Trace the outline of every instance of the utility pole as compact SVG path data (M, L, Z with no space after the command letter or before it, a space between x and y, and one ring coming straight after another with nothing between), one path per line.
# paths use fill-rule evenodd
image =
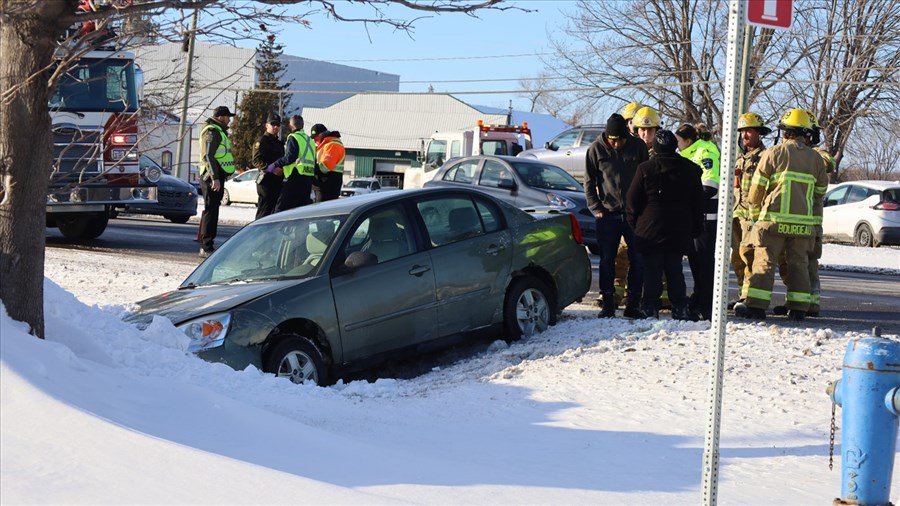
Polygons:
M191 82L192 66L194 57L195 39L199 14L199 10L194 10L192 18L192 25L189 34L188 53L184 83L184 94L179 124L178 143L176 153L176 177L190 182L190 166L185 170L184 150L185 139L186 119L191 88ZM188 142L190 142L190 136L188 136Z

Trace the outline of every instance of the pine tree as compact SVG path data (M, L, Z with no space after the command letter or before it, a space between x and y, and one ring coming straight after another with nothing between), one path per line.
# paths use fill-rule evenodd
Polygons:
M286 104L284 94L261 91L252 91L245 94L237 112L230 134L235 161L238 167L251 167L252 147L263 132L268 115L273 112L281 114ZM289 84L280 84L279 80L285 71L286 65L279 59L283 53L283 46L275 42L275 35L269 35L266 41L259 45L256 62L257 78L256 90L284 90Z

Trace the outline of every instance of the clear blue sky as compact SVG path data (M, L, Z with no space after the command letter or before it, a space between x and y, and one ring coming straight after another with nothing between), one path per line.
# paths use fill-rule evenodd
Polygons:
M458 13L450 14L428 13L399 8L390 10L395 16L409 19L419 16L428 16L416 21L412 37L391 27L369 25L367 35L366 26L360 23L334 22L322 14L309 18L311 28L292 27L288 29L282 28L277 40L285 46L285 54L304 57L400 75L400 92L425 92L431 82L436 92L448 92L520 90L519 77L536 77L544 67L538 54L551 52L547 39L548 32L561 33L565 20L563 11L574 12L576 2L569 0L546 1L530 0L509 3L537 12L503 11L480 11L477 18ZM510 99L517 110L526 108L527 101L514 93L501 94L457 95L464 101L474 104L507 107ZM367 10L337 1L338 7L347 8L345 15L365 16ZM442 82L463 79L511 79L507 81L467 83ZM502 55L532 55L514 57Z

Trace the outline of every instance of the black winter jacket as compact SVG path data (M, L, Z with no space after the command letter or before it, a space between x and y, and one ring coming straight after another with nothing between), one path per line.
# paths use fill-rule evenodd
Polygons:
M648 151L644 142L636 137L628 136L626 144L619 150L612 149L607 143L605 134L601 134L589 147L586 155L585 190L588 208L596 215L597 212L610 213L625 213L626 194L634 177L638 164L648 160Z
M636 174L628 191L626 219L636 234L635 250L640 253L651 253L670 252L687 253L692 244L692 238L699 236L703 230L705 196L701 182L702 169L698 165L676 153L657 155L638 166Z

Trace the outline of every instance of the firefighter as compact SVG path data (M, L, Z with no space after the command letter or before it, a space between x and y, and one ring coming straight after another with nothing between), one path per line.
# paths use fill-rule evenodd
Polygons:
M738 120L737 130L741 140L741 153L736 161L734 181L735 196L733 210L731 251L731 263L737 278L741 293L737 301L729 303L729 309L733 308L736 303L744 301L746 273L748 266L752 264L752 250L745 240L752 225L748 200L748 195L752 179L757 165L765 148L762 138L771 133L771 129L766 126L762 117L754 112L745 112Z
M823 232L821 224L814 226L815 235L808 263L808 269L810 280L810 305L806 317L818 317L820 312L821 288L819 274L819 261L822 254ZM816 117L811 111L806 111L810 116L813 127L808 137L810 145L821 157L825 165L826 173L830 175L834 171L835 160L828 152L818 146L821 142L821 130ZM780 315L788 315L788 308L784 305L780 305L773 308L773 314ZM782 279L787 275L788 264L783 256L779 269ZM823 217L823 200L816 200L816 216Z
M201 248L199 254L200 258L206 258L214 249L214 241L216 237L220 204L224 195L224 182L235 170L234 158L231 149L231 143L227 133L229 123L234 115L226 106L219 106L214 111L212 117L208 119L199 136L200 148L200 174L202 194L204 199L204 208L200 221Z
M753 259L748 278L745 282L748 286L745 303L736 304L734 308L736 317L763 320L772 295L775 266L780 262L782 254L786 255L787 271L784 280L786 287L786 304L789 319L800 321L804 319L811 300L808 261L814 241L814 227L821 224L821 216L816 216L816 200L822 201L827 187L827 174L821 156L810 147L808 137L814 128L808 111L796 108L784 113L778 126L782 133L783 142L764 151L752 179L748 197L751 219L754 223L746 239L753 248Z
M660 122L658 114L653 108L646 106L641 108L637 111L632 119L631 125L636 136L643 140L648 149L648 153L651 157L655 154L653 148L653 141L660 126Z
M625 118L627 126L628 132L632 135L636 135L634 129L633 123L633 119L638 110L645 106L637 102L632 102L627 104L623 107L621 112L621 116Z
M701 181L706 199L704 231L694 239L694 246L688 255L689 263L693 279L693 294L691 295L690 308L699 319L711 320L715 261L714 256L717 225L716 220L718 208L718 199L714 198L718 192L720 177L720 156L718 148L712 141L712 135L703 124L694 125L685 123L675 131L681 155L689 159L701 167L702 171Z

